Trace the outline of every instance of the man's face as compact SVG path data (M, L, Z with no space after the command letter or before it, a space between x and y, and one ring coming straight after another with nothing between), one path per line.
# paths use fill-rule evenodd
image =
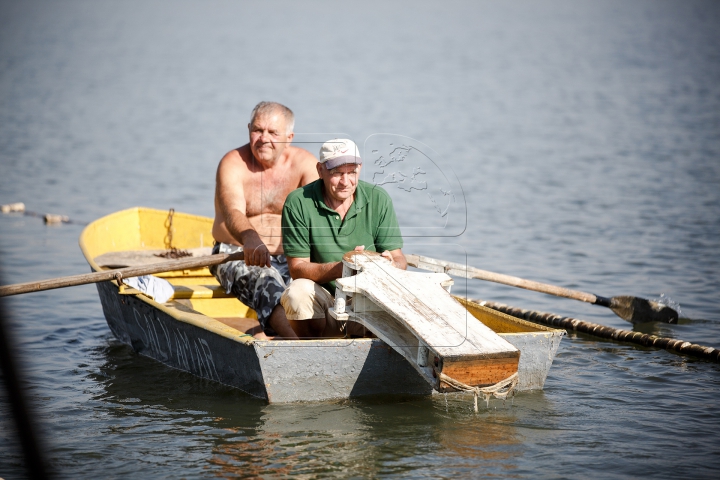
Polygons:
M268 163L272 163L278 159L284 150L291 143L294 133L287 133L287 125L284 116L279 113L267 113L269 114L259 115L249 124L250 147L255 159Z
M361 168L361 165L353 164L348 164L342 165L329 171L323 164L318 164L318 172L324 183L326 195L337 202L343 202L354 195L357 185Z

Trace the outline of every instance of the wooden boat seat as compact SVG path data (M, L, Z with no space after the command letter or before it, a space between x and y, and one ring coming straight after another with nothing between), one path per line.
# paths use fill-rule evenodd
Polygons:
M240 301L232 294L226 293L223 287L219 285L215 278L209 274L193 272L192 275L170 275L166 277L173 289L173 294L168 298L167 302L183 305L195 311L214 318L224 317L231 318L257 318L256 312ZM119 290L120 295L135 295L144 293L131 287L123 285Z
M497 384L517 373L520 355L520 351L471 315L447 290L452 281L448 274L409 272L392 267L389 261L374 252L348 252L343 259L344 268L343 277L337 280L336 303L330 314L341 320L345 319L362 324L408 360L438 392L456 390L452 385L440 380L442 374L473 388Z
M142 266L161 263L170 260L159 255L167 252L167 250L151 249L146 249L142 250L132 250L107 252L94 258L94 260L101 269L108 269ZM174 277L192 275L211 276L206 266L201 268L187 271L168 272L156 274L156 276L163 277ZM193 257L198 257L207 256L212 254L212 247L200 247L185 250Z
M209 299L221 299L236 298L234 295L226 293L224 289L219 285L173 285L174 293L168 300L186 300ZM131 287L126 286L119 292L124 295L134 295L142 293L142 292Z
M199 299L222 298L235 298L235 296L231 294L227 294L222 286L218 285L173 285L174 291L175 291L171 299L175 300L182 299Z
M222 319L240 319L254 322L251 327L259 326L256 312L240 301L232 294L227 294L222 286L216 284L173 284L174 294L168 301L183 304L192 309L236 328L235 326L223 321ZM205 279L191 278L177 278L172 281L184 283ZM247 329L242 331L247 334Z

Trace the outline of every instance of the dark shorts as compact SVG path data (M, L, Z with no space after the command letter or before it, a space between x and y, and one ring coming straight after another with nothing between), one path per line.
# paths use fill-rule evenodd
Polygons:
M267 334L275 335L268 322L271 312L280 302L280 298L287 287L291 282L287 261L284 255L271 256L271 267L247 266L244 261L234 261L210 267L210 271L215 277L228 294L232 293L242 302L257 312L259 322ZM232 253L240 251L242 247L219 243L213 249L213 254L220 253Z

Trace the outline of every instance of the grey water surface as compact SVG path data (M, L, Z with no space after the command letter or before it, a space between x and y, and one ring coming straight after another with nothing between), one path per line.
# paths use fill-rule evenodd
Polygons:
M627 294L679 303L683 318L679 325L630 325L603 308L493 284L457 279L457 293L720 348L720 3L713 1L566 1L446 2L18 1L0 0L0 204L23 201L32 212L64 214L81 223L136 205L212 216L215 166L224 153L246 142L249 111L260 100L281 101L296 111L297 143L317 154L317 141L344 134L363 146L365 180L382 184L392 194L406 240L405 250L606 296ZM162 366L115 340L106 325L94 285L5 298L30 400L43 436L47 459L61 478L340 477L715 478L720 467L720 365L684 356L570 333L563 341L543 391L519 394L511 403L494 400L474 414L471 396L455 395L268 406L246 394ZM4 285L86 272L88 267L77 245L81 224L46 226L37 217L0 215L0 272ZM23 478L26 473L4 390L0 390L0 478ZM420 170L403 171L374 161L403 149Z

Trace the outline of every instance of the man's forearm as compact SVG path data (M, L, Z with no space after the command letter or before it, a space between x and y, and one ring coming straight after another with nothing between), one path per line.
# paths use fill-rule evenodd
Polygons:
M228 231L243 247L245 254L244 260L247 265L254 266L271 267L271 255L267 246L244 214L238 211L234 211L230 218L227 219L226 224Z
M290 273L293 279L303 278L308 279L320 284L327 283L341 277L343 269L342 262L318 263L313 263L308 260L304 260L292 258L288 258L289 267Z
M244 245L249 241L256 240L260 240L259 235L245 214L237 210L225 216L227 222L225 222L228 232L237 240L239 244Z
M388 252L391 254L393 260L394 266L400 269L407 270L407 261L403 253L400 249L399 249Z

